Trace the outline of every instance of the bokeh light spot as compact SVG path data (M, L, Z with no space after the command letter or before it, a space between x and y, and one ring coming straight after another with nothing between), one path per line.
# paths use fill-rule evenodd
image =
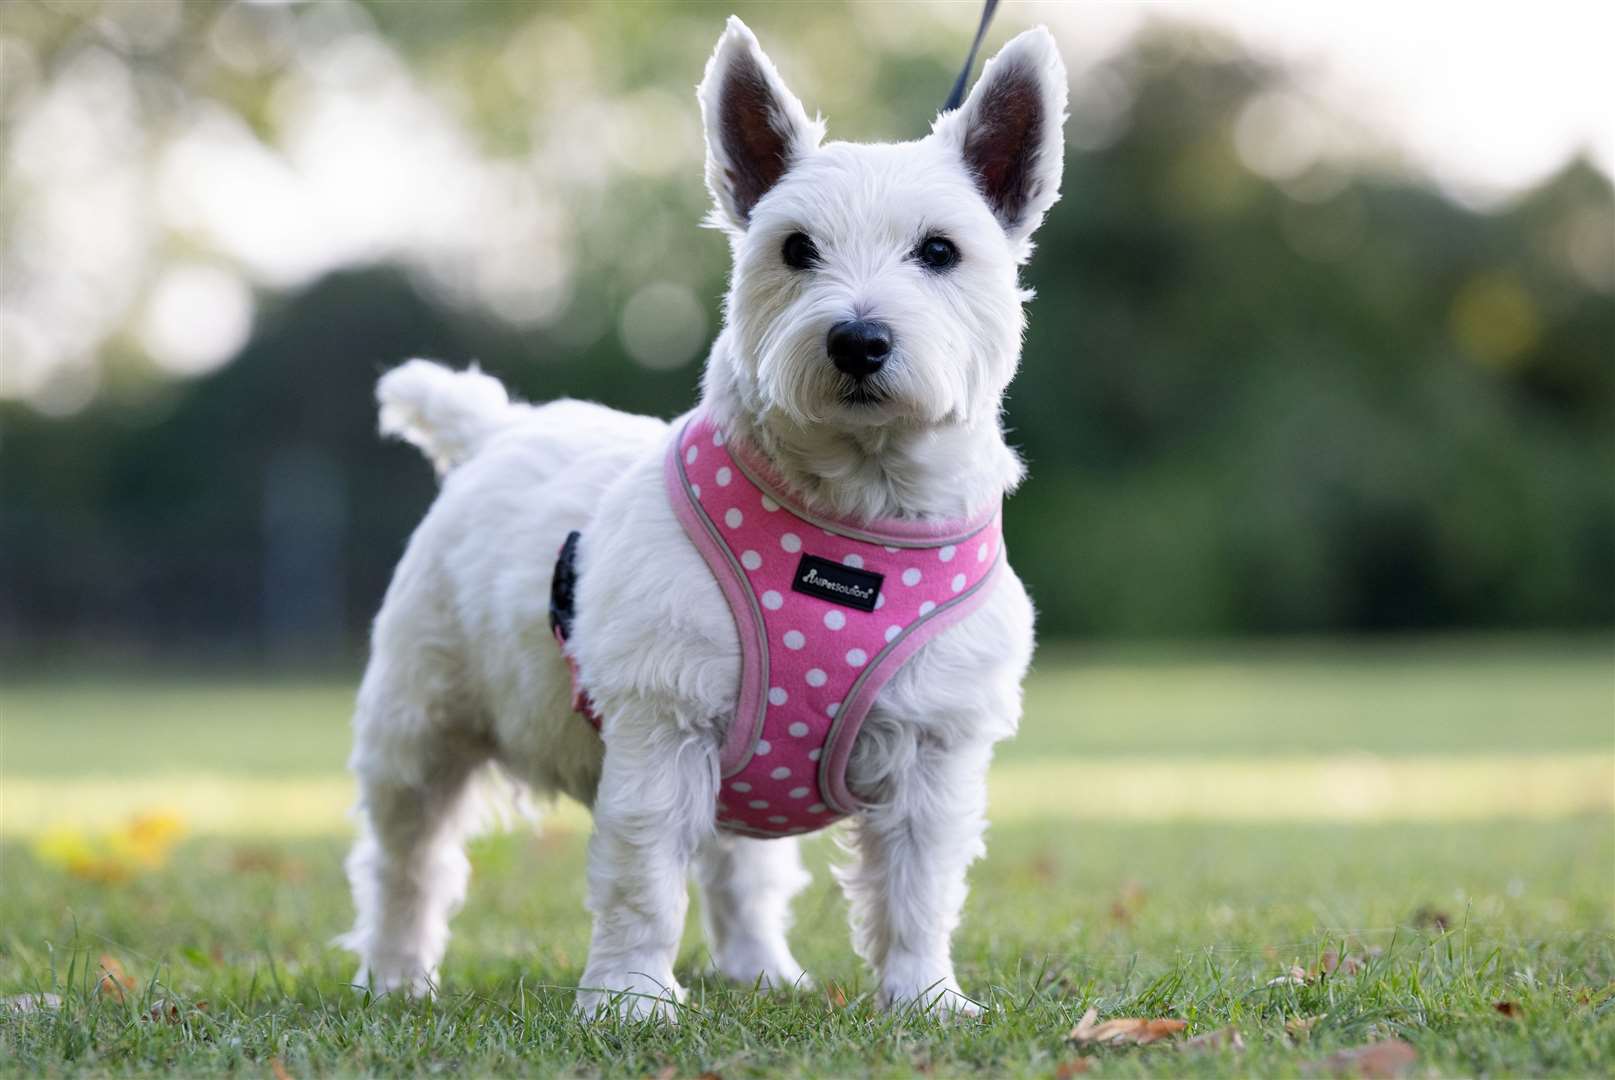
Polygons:
M1474 276L1462 286L1452 305L1450 320L1453 335L1468 354L1487 364L1503 368L1518 363L1538 339L1541 326L1536 306L1517 278L1505 271Z
M254 304L250 290L237 275L216 267L192 264L173 267L162 273L147 302L140 331L140 341L152 360L165 371L192 377L217 369L233 357L245 343L251 330Z
M665 281L648 284L638 290L625 305L621 319L621 334L624 345L632 358L642 366L655 370L665 370L681 366L695 357L706 337L708 319L693 291L687 286Z
M1317 111L1296 95L1281 90L1259 94L1247 103L1241 112L1235 126L1235 145L1242 163L1252 171L1265 178L1277 181L1292 179L1305 173L1322 155L1325 137Z

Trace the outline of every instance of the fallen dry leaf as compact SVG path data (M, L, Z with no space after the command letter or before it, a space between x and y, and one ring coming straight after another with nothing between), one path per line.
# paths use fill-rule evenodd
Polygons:
M1338 973L1347 976L1353 976L1360 973L1367 965L1362 958L1349 954L1343 957L1336 950L1328 950L1322 955L1317 970L1308 974L1332 975Z
M1420 908L1414 913L1412 920L1414 927L1422 929L1434 929L1438 931L1445 931L1451 923L1451 916L1445 912L1427 905Z
M240 847L231 854L231 869L238 873L259 872L290 883L299 883L307 879L307 866L300 860L286 856L272 849L256 847Z
M1092 1058L1079 1057L1062 1062L1056 1067L1054 1075L1056 1080L1069 1080L1073 1077L1087 1073L1092 1068Z
M1517 1019L1523 1016L1523 1011L1521 1007L1517 1002L1509 1001L1497 1001L1493 1006L1496 1011L1502 1015L1513 1019Z
M1067 1037L1068 1041L1082 1044L1145 1045L1180 1034L1187 1026L1186 1020L1118 1018L1098 1023L1096 1008L1090 1007Z
M1197 1035L1186 1040L1182 1045L1182 1049L1189 1052L1210 1052L1225 1049L1231 1049L1242 1052L1245 1048L1245 1044L1238 1030L1231 1026Z
M38 1012L55 1010L61 1008L61 998L53 993L15 995L3 999L4 1011L12 1015L23 1015Z
M1310 1033L1314 1026L1329 1014L1325 1013L1307 1017L1296 1017L1286 1021L1285 1028L1287 1035L1296 1042L1304 1041L1310 1038Z
M1401 1039L1390 1039L1335 1053L1323 1063L1335 1075L1368 1078L1388 1078L1400 1076L1410 1068L1417 1059L1417 1053L1413 1046Z
M1286 973L1268 981L1265 985L1271 987L1286 985L1304 985L1308 982L1307 972L1299 966L1292 966Z
M1143 886L1134 880L1125 883L1119 895L1110 908L1111 918L1118 923L1125 925L1131 925L1142 908L1147 898L1147 894Z
M99 994L112 997L121 1002L125 1000L126 992L134 990L136 986L135 980L127 974L120 961L110 954L101 954L98 961L101 971L98 987Z
M158 998L147 1012L146 1018L154 1021L175 1024L179 1023L186 1009L182 1004ZM206 1012L209 1004L205 1001L199 1001L189 1007L190 1011L201 1012Z

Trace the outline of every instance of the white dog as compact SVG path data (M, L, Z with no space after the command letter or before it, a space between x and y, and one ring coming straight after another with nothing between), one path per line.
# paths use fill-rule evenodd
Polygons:
M716 575L675 512L665 477L678 427L586 403L515 404L493 378L413 360L381 379L382 429L422 446L444 478L441 493L407 547L375 625L372 656L359 693L352 765L361 785L362 834L347 863L359 917L343 942L361 956L361 983L430 994L470 869L461 847L476 817L473 779L492 765L538 795L562 792L593 808L587 891L594 928L578 1008L671 1016L682 993L672 971L694 869L714 966L724 977L788 987L806 979L787 943L790 898L808 883L793 837L768 839L722 828L720 757L737 724L745 643ZM833 522L987 520L1024 472L1000 429L1001 399L1017 367L1025 315L1017 272L1060 185L1067 78L1051 35L1041 28L1017 36L988 64L963 107L941 114L925 139L892 145L828 144L743 23L731 18L699 85L714 222L729 235L734 261L724 327L707 360L700 403L718 446L744 447L808 514ZM1007 564L985 579L975 607L909 655L881 685L843 762L845 786L857 803L845 840L853 861L837 871L851 908L855 949L878 973L880 1002L975 1012L956 981L949 945L966 895L966 867L984 851L986 775L994 743L1015 733L1033 640L1033 606ZM556 551L579 529L577 612L568 647L602 727L600 734L573 709L568 666L547 622Z

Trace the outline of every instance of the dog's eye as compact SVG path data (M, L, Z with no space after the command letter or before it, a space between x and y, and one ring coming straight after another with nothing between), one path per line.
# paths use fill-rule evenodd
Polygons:
M949 240L940 236L931 236L922 240L916 251L916 256L925 266L934 271L946 271L958 263L960 255L957 247Z
M785 263L790 267L797 270L806 270L818 265L821 261L819 252L812 239L802 232L794 232L785 239L782 250L782 256Z

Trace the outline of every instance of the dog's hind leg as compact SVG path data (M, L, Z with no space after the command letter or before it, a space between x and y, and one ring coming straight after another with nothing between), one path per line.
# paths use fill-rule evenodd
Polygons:
M471 778L488 758L482 748L417 700L377 686L383 682L373 668L361 693L352 764L360 784L361 832L346 862L357 913L356 924L340 942L361 957L357 981L380 992L401 991L418 996L435 992L438 968L449 938L448 922L464 899L470 868L462 847L478 818Z
M766 839L720 834L703 843L695 858L695 876L701 892L703 924L716 971L725 977L745 983L761 982L774 987L808 986L812 983L792 955L786 937L790 924L790 901L811 879L803 867L796 838Z

